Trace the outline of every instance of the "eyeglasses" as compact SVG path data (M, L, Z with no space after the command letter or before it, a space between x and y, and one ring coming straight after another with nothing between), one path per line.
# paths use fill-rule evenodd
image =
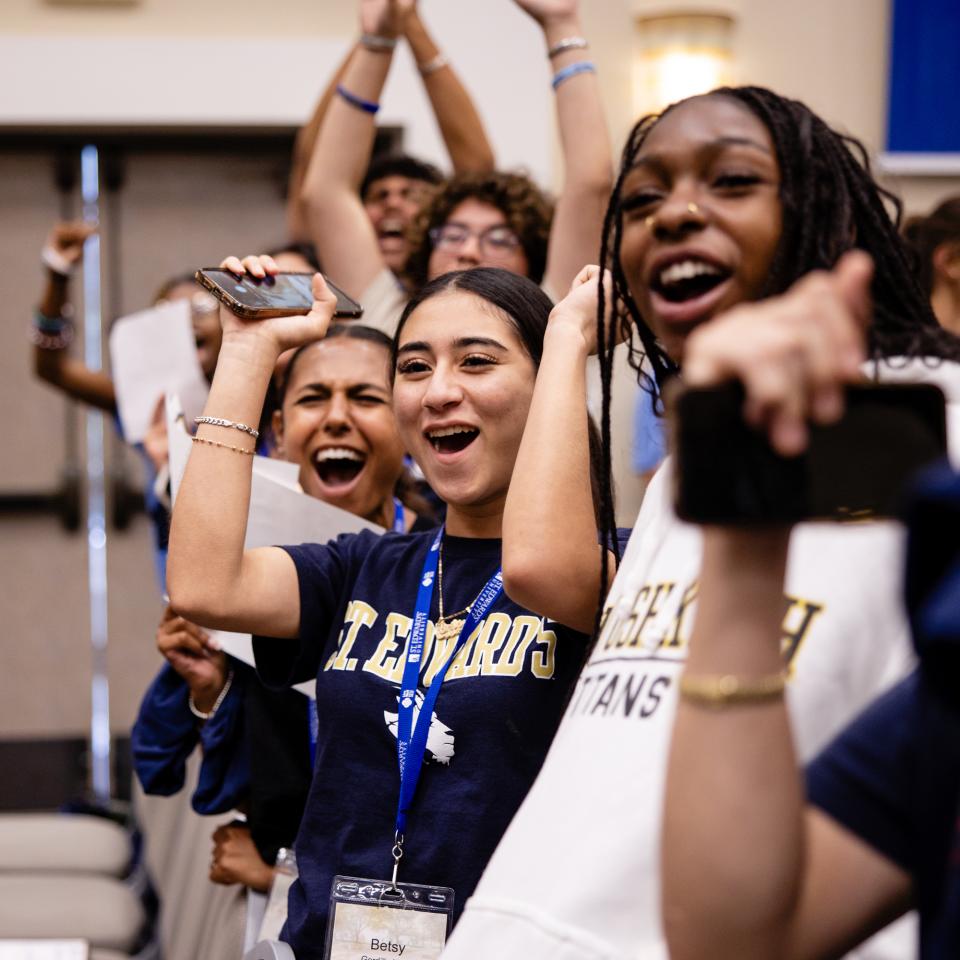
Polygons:
M520 244L520 240L510 227L503 225L496 225L479 232L473 231L463 224L447 223L429 230L429 236L435 248L450 251L456 251L462 248L471 237L476 237L481 254L492 260L504 259L513 253Z

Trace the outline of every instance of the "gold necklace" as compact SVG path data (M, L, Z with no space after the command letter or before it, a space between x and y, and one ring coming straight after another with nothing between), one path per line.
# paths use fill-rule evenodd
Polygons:
M445 642L458 637L465 623L465 617L471 610L477 598L462 610L448 616L444 616L443 591L443 543L441 542L438 561L438 610L439 614L435 626L435 634L438 639Z

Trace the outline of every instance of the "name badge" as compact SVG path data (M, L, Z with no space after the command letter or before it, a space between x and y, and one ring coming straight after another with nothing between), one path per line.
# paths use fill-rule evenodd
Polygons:
M450 888L339 876L333 879L324 959L332 960L436 960L443 950L452 921L454 891Z

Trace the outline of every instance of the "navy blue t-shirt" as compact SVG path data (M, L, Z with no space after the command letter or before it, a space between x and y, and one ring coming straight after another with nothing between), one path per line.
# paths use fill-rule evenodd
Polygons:
M960 795L960 707L945 699L919 668L872 705L808 766L807 777L810 801L911 875L921 922L921 955L925 960L960 957L960 824L958 818Z
M389 879L399 781L396 738L398 698L406 648L424 560L435 533L377 535L367 532L342 536L328 544L284 547L297 565L302 621L298 640L254 639L254 648L259 674L268 685L280 686L316 677L319 733L313 782L296 845L300 880L291 889L285 934L300 960L319 957L323 951L332 878L337 874L379 879ZM450 666L438 698L417 793L408 819L405 850L399 873L400 880L453 887L456 919L540 768L583 658L586 636L532 614L502 594ZM443 601L447 617L470 605L500 565L501 540L444 537ZM433 605L422 661L420 687L425 689L456 643L434 644L434 630L440 586L434 588Z

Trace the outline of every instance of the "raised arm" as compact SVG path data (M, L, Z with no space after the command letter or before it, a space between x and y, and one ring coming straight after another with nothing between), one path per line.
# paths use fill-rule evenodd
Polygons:
M555 307L550 316L533 397L506 502L503 525L503 574L506 593L516 602L540 614L585 632L593 631L600 584L600 557L591 487L585 369L586 359L594 349L599 269L593 265L580 272L569 295ZM608 556L609 583L614 575L613 555Z
M337 95L331 100L319 132L303 185L303 203L312 238L325 271L337 284L358 299L385 266L374 229L365 211L358 190L370 158L375 136L374 117L393 58L393 48L414 0L360 0L362 38L344 70Z
M410 45L420 72L455 173L476 172L491 172L495 164L493 150L488 141L482 121L470 96L447 58L436 45L419 15L415 6L405 22L404 35Z
M780 650L784 580L789 532L786 528L745 529L707 528L697 612L673 735L664 808L662 904L670 955L675 960L698 958L817 958L838 956L902 909L909 900L909 879L901 870L825 815L806 811L783 691L783 663ZM806 418L828 423L842 414L842 383L858 377L871 271L865 257L848 255L830 275L809 276L783 297L739 308L694 332L688 341L683 377L690 386L709 386L735 377L743 382L747 397L744 415L767 431L774 446L784 454L797 453L806 445Z
M235 427L200 425L174 507L171 528L167 570L170 605L177 614L202 626L280 637L296 637L299 626L300 614L298 578L292 559L279 548L244 549L252 470L253 437ZM243 424L258 424L267 386L280 353L324 336L337 302L318 274L314 279L315 304L309 315L246 322L222 308L223 344L204 415ZM222 265L238 274L246 272L261 277L278 269L269 257L245 259L228 258Z
M553 296L566 289L584 265L598 260L603 219L613 180L613 159L598 80L588 50L574 45L558 50L565 41L583 42L583 32L579 14L579 0L516 0L517 4L533 17L542 28L551 66L557 86L555 91L557 115L564 166L563 184L557 201L550 237L544 287ZM579 64L587 65L581 73L576 70Z
M95 231L95 225L79 222L56 224L47 240L43 257L47 267L47 283L39 305L33 328L33 358L35 375L71 398L111 413L116 412L116 396L112 381L106 373L91 370L82 362L68 354L69 337L74 327L67 316L70 272L82 257L84 243Z
M296 242L310 242L311 234L304 210L302 192L307 170L323 120L330 103L336 92L336 86L341 83L348 64L355 50L354 46L349 50L325 88L309 120L298 132L295 140L288 183L287 212L287 227L290 240Z

